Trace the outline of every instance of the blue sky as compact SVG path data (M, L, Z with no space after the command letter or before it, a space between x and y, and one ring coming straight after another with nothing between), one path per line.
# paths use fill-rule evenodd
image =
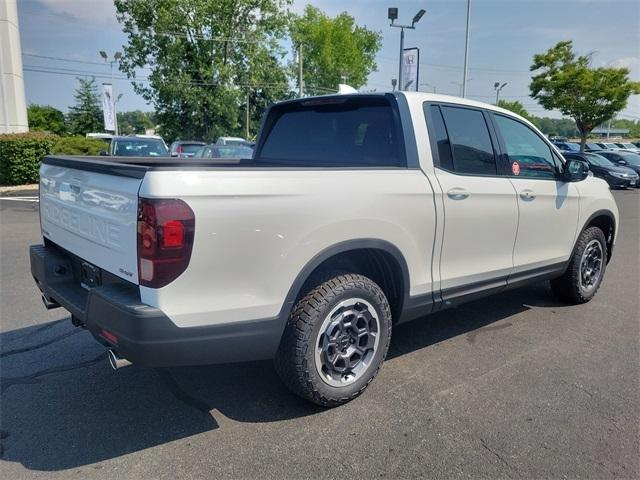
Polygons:
M640 81L640 3L636 0L472 0L468 98L490 102L495 100L494 81L508 82L500 98L520 101L535 115L558 116L545 111L528 96L529 68L534 53L542 52L561 40L572 39L578 53L592 53L593 66L613 65L630 67L632 78ZM27 102L52 105L65 111L72 102L76 83L73 72L80 70L104 76L109 76L109 68L103 64L98 51L116 52L126 40L115 17L112 0L18 0ZM438 93L457 94L462 77L466 0L429 1L321 0L310 2L296 0L292 10L300 12L308 2L332 15L347 10L360 24L382 32L383 44L377 57L378 71L371 74L366 89L389 90L391 78L396 77L400 30L388 27L387 6L399 7L399 22L409 23L414 14L422 7L427 11L415 30L406 32L405 46L421 48L420 82L435 86ZM143 99L135 94L127 80L116 80L115 86L122 95L119 110L153 110ZM633 96L620 118L640 119L640 96ZM79 62L46 59L38 56L55 57ZM53 68L60 72L56 74L40 72ZM430 92L432 87L422 86ZM108 81L97 77L98 82Z

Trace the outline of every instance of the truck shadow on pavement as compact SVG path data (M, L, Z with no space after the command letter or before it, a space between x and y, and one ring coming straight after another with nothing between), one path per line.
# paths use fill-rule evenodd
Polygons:
M93 340L88 332L73 327L68 319L0 333L2 405L0 432L0 460L18 462L30 470L57 471L89 465L170 442L189 442L189 437L220 428L230 421L253 423L273 422L313 415L324 411L292 395L282 386L270 362L165 369L127 368L115 372L108 366L104 349ZM465 334L470 344L491 329L506 328L504 320L532 307L561 307L541 285L522 290L506 293L434 315L396 328L388 358L392 361L402 355Z

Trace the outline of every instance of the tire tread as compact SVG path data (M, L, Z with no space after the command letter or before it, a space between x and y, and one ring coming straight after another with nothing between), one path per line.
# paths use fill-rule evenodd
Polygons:
M564 274L560 277L551 281L551 287L553 292L559 299L572 304L582 304L591 300L595 295L602 284L606 268L607 258L606 241L605 236L601 229L595 226L593 226L584 230L580 235L570 258L568 267ZM589 295L585 295L579 287L580 281L580 274L579 270L582 254L588 243L595 239L600 240L603 250L603 264L600 279L597 286Z
M378 373L388 350L391 334L391 317L390 308L384 294L378 285L363 275L351 273L344 273L327 280L314 287L301 299L295 304L288 321L274 362L276 370L285 385L294 393L321 406L332 407L346 403L360 395ZM376 369L365 384L355 392L339 397L330 397L322 393L314 383L314 376L311 369L315 369L315 365L307 363L307 349L313 346L312 331L322 312L331 302L335 298L346 291L356 288L366 290L378 300L377 307L382 308L389 319L386 323L388 327L388 333L385 344L380 346L383 350L383 356Z

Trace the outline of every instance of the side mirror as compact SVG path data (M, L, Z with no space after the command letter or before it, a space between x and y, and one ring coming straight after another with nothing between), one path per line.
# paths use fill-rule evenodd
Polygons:
M586 161L575 159L568 159L565 164L564 175L565 181L570 182L578 182L583 180L588 177L589 173L589 167Z
M108 154L106 150L101 150L99 153L100 156L108 156Z
M624 160L619 160L618 159L617 164L623 166L627 165L627 162Z

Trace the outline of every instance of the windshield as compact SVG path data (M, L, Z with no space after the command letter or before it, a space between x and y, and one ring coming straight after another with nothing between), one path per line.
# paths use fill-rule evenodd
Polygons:
M614 166L612 162L611 162L606 158L600 155L591 153L585 153L585 155L589 163L593 165L605 167L609 167Z
M613 143L604 143L604 146L610 149L615 149L619 148L618 146Z
M630 143L622 143L621 145L625 148L636 149L635 145L634 145Z
M622 159L627 162L627 164L633 165L636 166L640 166L640 155L628 152L620 152L619 154Z
M113 155L118 156L134 156L145 157L150 156L154 157L161 156L168 156L168 152L163 142L159 140L153 139L113 139Z

